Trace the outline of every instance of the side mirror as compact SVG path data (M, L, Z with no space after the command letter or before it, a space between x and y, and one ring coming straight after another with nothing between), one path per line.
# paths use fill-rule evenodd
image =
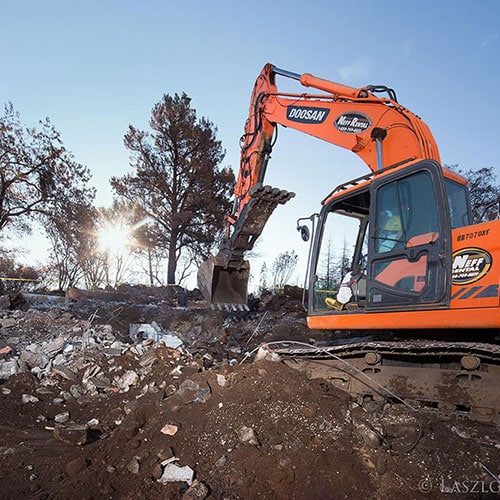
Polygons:
M302 224L300 223L304 221L308 221L312 226L312 230L314 234L315 221L320 215L316 213L309 216L311 217L297 219L296 230L300 233L302 241L308 242L311 236L311 233L308 225Z
M306 242L309 241L310 237L310 232L309 228L305 225L300 225L302 226L298 226L297 229L300 233L301 237L302 240Z

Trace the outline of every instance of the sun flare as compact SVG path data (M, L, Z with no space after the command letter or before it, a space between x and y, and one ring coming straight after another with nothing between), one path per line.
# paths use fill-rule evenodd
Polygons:
M98 234L99 247L104 251L114 255L122 255L128 252L128 249L134 244L130 232L130 228L119 223L117 224L108 223L102 226Z

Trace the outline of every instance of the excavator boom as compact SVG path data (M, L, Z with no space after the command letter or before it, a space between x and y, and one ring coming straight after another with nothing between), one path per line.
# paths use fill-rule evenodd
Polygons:
M428 127L420 118L398 103L393 90L383 86L368 86L358 89L316 77L308 73L298 74L266 64L257 79L251 96L249 112L241 142L240 166L234 194L233 212L227 216L225 237L217 255L201 265L198 274L198 285L204 296L212 304L227 308L240 308L246 306L249 265L244 256L253 246L275 208L294 197L294 193L264 185L266 169L272 151L277 124L294 129L350 150L361 158L373 173L393 165L400 165L420 159L431 159L440 161L437 145ZM303 86L325 92L321 94L298 93L294 94L279 92L276 83L276 75L296 80ZM378 92L386 92L388 97L377 97Z

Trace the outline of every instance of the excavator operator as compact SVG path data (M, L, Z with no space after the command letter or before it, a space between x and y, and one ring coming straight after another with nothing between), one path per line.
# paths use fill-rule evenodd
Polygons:
M401 219L398 215L388 215L386 220L380 232L378 239L377 251L380 253L388 252L399 246L404 242L400 239L403 235Z

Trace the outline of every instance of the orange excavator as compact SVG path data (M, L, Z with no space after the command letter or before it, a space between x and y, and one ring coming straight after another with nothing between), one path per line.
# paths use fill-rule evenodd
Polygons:
M497 345L500 322L499 278L500 274L500 219L473 224L466 180L441 165L438 147L429 128L419 117L397 102L395 91L385 86L350 87L307 74L298 74L267 64L256 80L241 145L241 156L233 212L227 217L226 234L218 253L200 266L197 283L206 299L213 305L236 310L246 308L249 264L244 255L252 248L274 209L292 198L295 194L263 184L278 125L291 128L352 151L366 163L371 173L336 187L323 199L320 213L298 222L297 227L305 241L313 230L307 277L307 321L309 328L358 332L365 340L321 347L279 345L274 347L289 363L313 376L325 378L359 398L393 397L395 387L400 397L414 405L491 421L500 421L500 351ZM335 284L327 265L332 241L345 240L344 247L351 250L350 269L340 284ZM284 93L277 90L276 77L290 78L323 93Z

